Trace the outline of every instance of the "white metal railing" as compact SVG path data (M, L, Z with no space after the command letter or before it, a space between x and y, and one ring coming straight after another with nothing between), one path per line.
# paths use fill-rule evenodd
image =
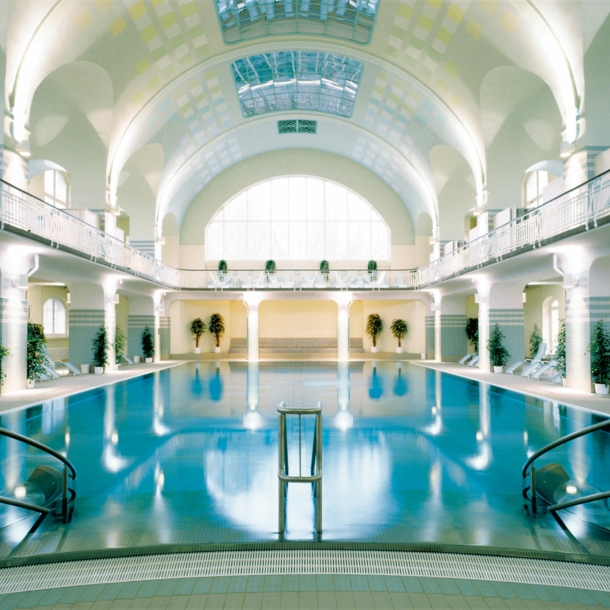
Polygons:
M172 289L210 290L301 290L305 289L362 290L402 289L413 290L432 285L475 268L497 261L520 250L539 247L546 240L564 237L575 230L596 227L599 220L610 217L610 170L447 254L419 269L364 271L342 269L332 270L327 274L312 270L287 269L269 273L261 270L245 269L229 270L228 272L175 269L84 222L1 180L0 185L0 226L8 225L47 239L53 244L64 246L121 269Z
M428 286L487 263L497 261L508 255L521 249L540 246L543 241L564 235L576 229L596 227L599 219L610 216L610 171L605 173L577 187L472 241L418 270L419 276L417 282L418 288Z
M171 288L179 288L180 275L179 271L107 234L97 228L82 221L3 181L0 181L0 222L3 229L5 224L47 239L54 245L60 245L88 255L93 260L101 260L112 266Z

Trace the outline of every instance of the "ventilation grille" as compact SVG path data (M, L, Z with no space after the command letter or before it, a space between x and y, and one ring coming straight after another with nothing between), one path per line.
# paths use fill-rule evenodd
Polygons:
M311 120L280 120L278 123L278 134L291 133L300 133L317 134L317 121Z
M348 550L260 550L183 553L64 562L4 568L0 572L0 590L2 594L54 588L160 579L229 576L295 574L345 574L388 575L483 580L610 591L610 566L606 566L523 558L440 553Z

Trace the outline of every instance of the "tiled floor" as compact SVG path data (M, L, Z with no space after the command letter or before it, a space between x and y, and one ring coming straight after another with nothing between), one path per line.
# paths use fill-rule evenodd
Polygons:
M162 580L44 590L0 596L0 610L17 608L60 609L95 609L162 608L183 609L187 608L244 609L298 608L307 609L327 608L406 609L446 608L451 609L489 608L570 609L587 608L591 610L610 607L610 594L578 589L481 581L387 576L287 575L283 576L252 576Z

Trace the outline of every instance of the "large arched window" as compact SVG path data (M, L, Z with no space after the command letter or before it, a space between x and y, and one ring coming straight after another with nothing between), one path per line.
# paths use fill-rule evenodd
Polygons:
M358 195L341 185L317 178L300 176L290 176L272 179L250 187L226 203L206 226L206 259L211 260L321 260L390 260L390 229L372 206Z
M68 205L68 184L66 176L63 172L55 170L50 170L45 172L44 173L44 196L45 202L59 208L66 208Z
M43 324L45 335L66 335L66 309L62 302L56 298L48 298L44 304L43 309Z

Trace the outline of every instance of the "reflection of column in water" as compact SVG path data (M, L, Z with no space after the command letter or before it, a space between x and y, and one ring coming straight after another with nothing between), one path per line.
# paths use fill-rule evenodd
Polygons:
M209 390L210 398L214 401L219 401L222 397L223 388L221 375L220 374L220 362L216 361L215 364L215 371L214 375L210 377L209 386Z
M43 403L42 408L42 428L43 434L48 435L53 433L57 428L63 424L65 409L65 402L63 398L60 398Z
M429 434L435 436L439 435L442 431L442 375L440 371L435 371L432 373L434 376L434 393L432 403L431 412L434 419L432 423L423 430Z
M335 422L337 427L342 430L347 430L353 426L353 414L350 409L350 375L349 362L338 362L337 367L337 402L338 409L335 418Z
M164 420L165 404L160 374L156 373L154 378L153 387L153 431L155 435L162 436L166 434L170 431L168 427L164 425Z
M246 429L254 431L260 428L264 425L264 419L260 414L258 410L259 404L259 366L258 361L252 361L247 364L246 410L243 416L243 424Z
M479 383L479 428L476 434L476 438L478 447L478 451L476 455L466 458L466 462L475 470L485 470L491 462L492 454L490 440L491 429L490 420L490 403L489 399L490 385L483 383Z
M103 446L102 457L102 462L105 468L110 472L116 473L123 469L126 465L126 461L118 455L117 448L119 437L118 432L115 427L115 417L116 413L115 398L115 385L106 386L106 402L104 414Z
M587 482L590 484L596 484L591 481L587 481L591 468L591 459L587 449L595 435L600 433L596 432L589 435L584 436L567 443L567 447L569 462L568 472L581 485ZM592 424L591 417L587 412L574 409L570 421L570 429L565 432L568 434L577 431Z
M26 451L27 445L18 441L2 436L2 444L4 449L2 457L4 485L7 490L13 490L16 486L24 481L26 477ZM3 426L19 434L26 435L25 416L26 410L3 414L2 419Z

